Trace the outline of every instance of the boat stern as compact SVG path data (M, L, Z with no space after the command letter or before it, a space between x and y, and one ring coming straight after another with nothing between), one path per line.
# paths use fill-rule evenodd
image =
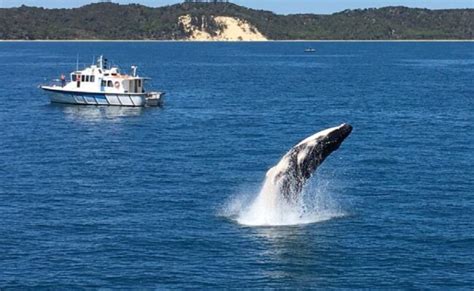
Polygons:
M150 92L146 94L146 106L154 107L155 106L160 106L162 105L164 101L164 97L165 93L163 92Z

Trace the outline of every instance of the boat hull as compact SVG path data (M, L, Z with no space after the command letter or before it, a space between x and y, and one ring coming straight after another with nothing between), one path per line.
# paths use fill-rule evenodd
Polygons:
M53 103L57 103L81 105L89 105L120 106L136 107L153 106L158 106L162 104L164 93L154 93L153 95L147 94L103 94L93 93L71 92L66 92L54 91L45 89L48 93L50 97L50 101Z

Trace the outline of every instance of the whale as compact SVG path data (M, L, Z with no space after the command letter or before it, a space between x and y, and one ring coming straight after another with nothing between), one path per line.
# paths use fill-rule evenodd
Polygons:
M353 127L349 124L345 123L335 127L326 129L310 136L301 141L293 147L282 157L278 163L267 171L266 176L266 182L273 184L279 190L278 192L285 198L287 202L296 202L306 183L312 176L315 171L324 161L330 154L338 149L346 138L351 134Z

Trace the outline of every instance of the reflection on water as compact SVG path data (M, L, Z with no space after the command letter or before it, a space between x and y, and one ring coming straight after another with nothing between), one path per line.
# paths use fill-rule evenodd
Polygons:
M470 59L407 59L403 60L400 60L399 65L405 66L422 67L438 67L459 66L469 66L473 64L474 64L474 60Z
M135 117L139 116L143 113L144 109L143 107L132 107L110 106L92 106L70 105L55 104L51 105L62 109L68 119L77 120L91 122L108 121L119 122L121 119L129 117Z
M314 282L318 280L315 275L310 278L303 276L311 269L317 268L318 258L323 250L327 247L324 239L325 235L324 229L319 229L320 235L315 236L308 227L298 226L287 226L283 227L267 227L253 228L252 231L264 244L259 254L262 263L267 264L273 264L275 268L267 268L262 270L262 274L267 277L277 280L287 278L297 278L299 287L311 287L310 281Z
M270 251L271 255L278 255L282 253L287 251L304 252L304 248L299 247L294 249L293 245L305 245L308 233L308 229L302 226L286 226L284 227L263 227L252 229L254 235L260 238L264 239L267 245L266 251Z

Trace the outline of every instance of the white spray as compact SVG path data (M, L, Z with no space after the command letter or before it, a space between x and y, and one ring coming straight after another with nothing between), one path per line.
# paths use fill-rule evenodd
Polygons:
M238 222L239 224L251 226L274 226L306 224L319 222L346 215L341 209L328 187L330 182L318 180L318 184L308 184L295 201L290 202L281 195L279 186L272 183L273 177L267 176L260 191L253 195L248 193L236 195L226 206L222 214Z

